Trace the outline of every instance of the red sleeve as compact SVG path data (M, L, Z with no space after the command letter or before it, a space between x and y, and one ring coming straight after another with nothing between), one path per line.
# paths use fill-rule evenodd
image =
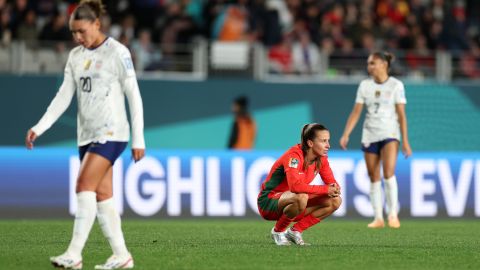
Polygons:
M328 159L326 156L322 156L321 159L321 165L319 173L324 183L328 184L337 184L337 182L330 167Z
M328 186L324 185L310 185L306 183L305 178L308 174L301 172L300 168L302 168L303 164L303 159L296 153L291 153L284 158L282 162L285 172L289 188L290 191L294 193L304 193L309 194L324 195L328 194Z

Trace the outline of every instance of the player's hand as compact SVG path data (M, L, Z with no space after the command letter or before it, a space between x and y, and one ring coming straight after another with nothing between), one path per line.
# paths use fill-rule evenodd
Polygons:
M340 194L340 189L338 185L336 184L330 184L328 188L328 196L332 198L333 197L338 197Z
M344 135L344 136L341 137L339 143L342 149L345 150L347 149L347 146L349 141L349 137Z
M132 158L133 158L135 162L137 162L143 158L145 154L145 149L135 148L133 148L132 151Z
M38 137L37 134L30 129L29 129L26 136L25 140L25 144L27 148L28 149L32 149L34 144L33 144L37 137Z
M402 145L402 153L404 154L405 158L407 158L412 155L412 151L410 146L408 142L403 142Z

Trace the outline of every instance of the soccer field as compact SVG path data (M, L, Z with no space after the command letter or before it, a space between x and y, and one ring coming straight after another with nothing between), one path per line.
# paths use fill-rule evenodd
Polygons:
M480 269L480 222L473 220L404 220L400 229L367 230L366 221L327 220L304 233L304 238L313 245L306 247L293 246L285 247L276 247L268 236L273 223L259 220L201 220L125 220L124 227L127 243L134 257L137 269L387 269ZM52 269L48 260L49 256L57 255L63 252L69 241L73 224L72 220L50 221L30 221L0 221L0 269ZM94 264L102 262L111 254L108 244L101 234L99 227L95 224L84 253L84 269L93 269Z

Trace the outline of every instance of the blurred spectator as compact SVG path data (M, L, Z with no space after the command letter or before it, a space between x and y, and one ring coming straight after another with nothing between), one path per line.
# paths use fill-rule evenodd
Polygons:
M154 65L158 64L161 58L161 54L157 51L155 47L151 41L151 34L149 30L144 29L139 32L138 38L132 42L132 46L133 56L135 60L136 69L141 71L150 70L155 70Z
M128 44L138 35L139 39L131 44L133 49L144 50L136 54L141 58L145 51L145 46L141 40L148 35L135 32L140 29L150 32L150 41L162 50L162 65L177 57L182 57L184 62L191 61L191 48L174 44L190 44L195 36L200 35L212 40L261 42L268 47L270 59L274 62L270 66L277 72L295 72L295 67L300 59L296 56L304 41L304 33L309 33L310 47L314 44L328 54L336 53L353 45L353 51L360 57L374 50L405 50L409 56L408 65L419 65L426 50L449 50L458 55L467 52L472 55L471 40L480 35L480 1L470 0L346 0L339 1L330 0L114 0L103 0L109 14L102 19L103 32ZM0 40L6 44L17 39L35 43L35 39L59 41L71 40L67 20L70 11L78 4L78 0L0 0ZM282 39L287 34L289 39Z
M223 11L225 4L226 6L227 0L207 0L207 1L204 6L203 11L203 16L205 19L205 25L204 30L205 28L205 34L208 38L212 38L213 36L214 28L213 26L215 21Z
M454 51L460 51L469 49L468 40L468 27L466 18L466 14L464 5L462 1L456 1L454 6L452 10L452 14L447 21L449 26L448 37L448 43L447 45L449 50Z
M357 59L361 59L363 65L364 59L357 56L354 50L354 45L351 39L346 38L343 42L342 46L339 50L335 50L330 56L331 65L336 66L341 70L347 75L351 74L354 68L352 63L356 62Z
M8 44L11 42L12 38L12 33L10 25L10 15L9 8L5 6L4 9L0 10L0 40L2 44Z
M470 44L471 49L467 52L463 53L460 58L460 69L461 75L471 79L476 78L480 78L480 48L477 42L471 42L471 46Z
M179 3L174 2L169 5L165 15L161 22L158 30L162 55L162 66L167 69L184 70L189 68L183 63L172 66L173 60L176 57L189 57L190 53L188 45L189 46L197 32L196 26L192 18L186 14L184 7Z
M213 37L221 41L239 41L247 39L248 25L248 15L247 11L244 6L236 5L230 5L225 8L219 15L213 26L214 28Z
M134 15L129 13L130 14L127 14L121 19L120 24L115 24L111 25L110 29L110 33L114 39L119 39L121 35L125 35L128 40L134 39L135 33L136 20Z
M54 0L34 0L36 1L32 1L37 14L39 17L43 17L47 18L52 17L59 12L57 7L58 3L58 1Z
M347 34L353 41L356 48L362 48L362 40L364 35L368 33L373 35L374 29L374 23L370 16L372 16L369 14L365 14L360 17L359 23L355 25L350 29L347 30Z
M383 18L387 17L396 24L403 23L405 19L409 12L409 7L408 3L404 0L379 0L377 6L377 15L379 18Z
M443 24L439 21L435 20L430 26L427 32L427 36L426 36L429 49L433 50L437 49L441 49L444 48L444 37Z
M258 40L267 46L271 46L280 43L282 39L282 28L280 24L279 14L277 10L266 5L264 0L255 0L257 1L251 10L251 26L252 36L256 36Z
M326 55L329 56L335 51L335 46L334 41L330 38L327 37L322 40L320 47L321 52Z
M430 50L428 49L427 42L425 37L421 35L417 35L414 39L414 46L413 50L409 50L406 55L406 61L408 65L410 74L415 74L413 75L423 77L426 75L433 76L433 71L435 64L435 60L434 56Z
M311 74L318 71L319 64L320 58L318 48L315 44L311 42L310 36L308 32L304 32L300 34L298 41L294 42L292 51L294 71L303 74Z
M36 46L38 38L38 31L36 23L36 15L35 10L31 9L27 11L24 21L18 26L17 33L17 38L24 41L30 46Z
M288 9L285 1L271 0L267 0L267 1L266 5L268 9L277 11L278 16L280 25L284 32L285 31L290 31L292 27L293 23L293 16Z
M28 11L28 1L26 0L15 0L11 12L11 23L10 21L11 28L13 32L13 37L17 39L17 31L18 27L24 20Z
M62 13L58 13L44 26L38 38L43 41L71 41L71 34L67 25L67 19L66 15Z
M232 111L234 115L235 119L230 133L230 137L228 145L228 149L243 150L248 150L253 149L255 143L256 135L256 125L255 121L248 111L249 99L245 96L240 96L233 101L232 107Z
M277 73L292 73L293 69L292 42L290 37L285 36L280 44L271 47L268 53L268 57L270 66L270 71Z

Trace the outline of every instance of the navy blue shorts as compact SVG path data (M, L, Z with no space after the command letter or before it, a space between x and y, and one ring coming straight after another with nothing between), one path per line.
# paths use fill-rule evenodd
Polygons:
M109 160L113 166L115 161L121 154L125 149L128 143L126 142L108 141L104 144L100 143L90 143L86 145L79 147L79 155L81 162L87 152L95 153Z
M363 152L371 153L375 154L380 155L381 149L388 143L394 141L398 141L397 139L393 138L387 138L387 139L369 144L368 146L363 144L362 143L362 148L361 148Z

